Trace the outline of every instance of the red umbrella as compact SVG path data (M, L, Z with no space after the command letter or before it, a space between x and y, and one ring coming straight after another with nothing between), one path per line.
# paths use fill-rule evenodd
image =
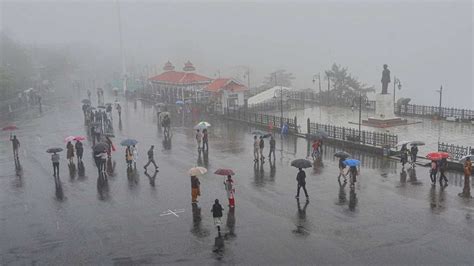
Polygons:
M431 152L427 154L427 158L430 160L436 161L440 160L444 158L448 158L450 156L449 153L443 152Z
M236 174L232 171L234 170L228 169L224 169L220 168L218 169L213 173L215 174L225 176L231 175L231 176Z
M4 131L13 131L18 129L18 127L14 125L9 125L11 126L7 126L2 129Z

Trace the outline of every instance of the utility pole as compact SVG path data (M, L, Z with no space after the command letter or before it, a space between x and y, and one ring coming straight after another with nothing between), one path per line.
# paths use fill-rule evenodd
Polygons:
M359 123L358 128L359 140L360 143L361 139L361 125L362 119L361 121L362 109L362 95L360 91L359 93Z
M123 90L124 94L126 94L127 88L127 81L126 66L125 59L123 42L122 27L121 20L120 5L118 0L116 0L117 13L118 17L118 22L119 34L120 40L119 40L121 52L122 70L123 84Z
M313 84L314 84L316 80L314 79L317 78L318 78L319 84L319 92L321 96L321 82L320 73L313 75Z
M441 119L442 113L442 99L443 87L441 86L439 91L438 91L440 95L439 100L439 115Z

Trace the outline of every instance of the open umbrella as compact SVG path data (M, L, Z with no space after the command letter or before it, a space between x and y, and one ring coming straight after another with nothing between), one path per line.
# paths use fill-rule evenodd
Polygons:
M465 155L467 156L463 156L460 160L461 163L463 163L468 159L466 158L470 158L471 161L474 161L474 155Z
M119 88L115 87L111 90L115 91L119 91Z
M268 133L264 135L261 137L266 138L271 137L273 135L270 133Z
M199 122L194 128L195 129L205 129L211 126L211 124L207 122L203 121Z
M164 103L158 103L154 105L157 106L162 107L167 105Z
M137 140L133 139L126 139L124 140L123 140L119 143L123 146L132 146L137 144L138 142Z
M191 176L195 176L202 175L206 173L207 173L207 169L202 167L194 167L188 170L188 174Z
M108 149L109 147L110 146L106 143L100 142L93 146L93 151L96 152L102 152Z
M442 159L444 158L448 158L450 156L449 153L443 152L431 152L427 154L426 158L433 161L437 161Z
M86 139L85 137L81 136L69 136L65 138L65 142L76 141L82 141Z
M298 168L308 168L312 167L312 165L311 161L304 159L296 159L291 162L291 166Z
M258 135L262 136L267 134L269 133L259 130L255 130L250 133L254 135Z
M91 103L92 102L88 99L84 99L81 101L83 104L90 105Z
M339 151L335 153L334 156L340 158L345 158L343 159L351 157L352 155L344 151Z
M231 175L231 176L235 174L232 169L226 169L221 168L217 169L214 173L214 174L219 175L226 176Z
M326 131L322 130L316 130L316 131L311 133L311 137L314 138L319 138L317 139L326 138L328 137L328 133Z
M344 164L350 167L357 166L361 165L360 164L360 161L355 159L346 159L344 162Z
M112 138L116 136L112 133L108 132L104 133L103 135L107 137L112 137Z
M18 129L18 127L14 125L8 125L10 126L3 127L2 130L5 131L13 131Z
M45 151L48 153L55 153L63 151L63 149L58 147L54 147L56 148L50 148Z
M177 100L179 101L176 101L176 105L177 104L181 105L185 103L181 100Z
M396 146L401 146L406 145L410 143L410 141L403 140L405 141L401 141L396 144Z
M425 145L425 142L421 141L411 141L409 144L412 146L421 146Z

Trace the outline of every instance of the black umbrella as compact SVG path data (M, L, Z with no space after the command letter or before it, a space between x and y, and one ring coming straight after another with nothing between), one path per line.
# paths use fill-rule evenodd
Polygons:
M84 104L90 105L91 103L92 102L88 99L83 99L81 102Z
M96 152L102 152L108 149L109 147L110 146L106 143L100 142L102 143L98 143L93 147L93 151Z
M58 147L54 147L56 148L50 148L45 151L48 153L55 153L63 151L63 149Z
M352 155L344 151L339 151L335 153L334 156L339 158L343 158L345 159L351 157L352 157Z
M308 168L312 167L312 165L311 161L304 159L296 159L291 162L291 166L298 168Z

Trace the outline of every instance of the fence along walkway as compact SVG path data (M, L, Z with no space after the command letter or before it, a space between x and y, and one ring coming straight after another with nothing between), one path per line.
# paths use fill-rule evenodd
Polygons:
M272 115L253 112L250 112L243 110L226 109L225 116L232 119L246 122L263 126L266 126L281 129L281 123L288 125L290 131L297 132L297 121L296 117L292 119L292 118L281 117Z
M398 142L398 136L396 135L384 133L361 130L359 136L359 130L353 128L349 128L338 126L324 124L314 123L310 122L308 118L308 132L309 136L316 134L316 136L318 131L323 131L327 133L329 138L345 141L359 142L360 144L373 146L380 147L387 147L394 148Z
M439 116L443 118L454 117L458 118L463 121L469 121L474 119L474 110L463 109L451 108L442 107L440 112L440 107L406 104L408 105L397 106L395 111L398 115L411 116L420 116L424 117L429 116Z
M308 131L308 138L319 131L323 131L327 133L329 138L342 141L350 141L365 145L377 147L388 147L392 148L395 147L398 141L398 136L391 134L367 131L364 130L360 131L360 139L359 136L359 131L353 128L348 128L326 124L312 123L308 119L307 123ZM232 119L249 123L281 129L281 121L288 126L290 131L298 133L298 128L299 128L296 117L293 119L284 117L282 118L277 116L258 113L241 110L237 110L227 109L225 115L225 116Z
M438 151L445 152L449 153L452 159L457 160L461 159L463 156L474 153L474 149L473 147L454 145L455 144L442 143L438 143Z

